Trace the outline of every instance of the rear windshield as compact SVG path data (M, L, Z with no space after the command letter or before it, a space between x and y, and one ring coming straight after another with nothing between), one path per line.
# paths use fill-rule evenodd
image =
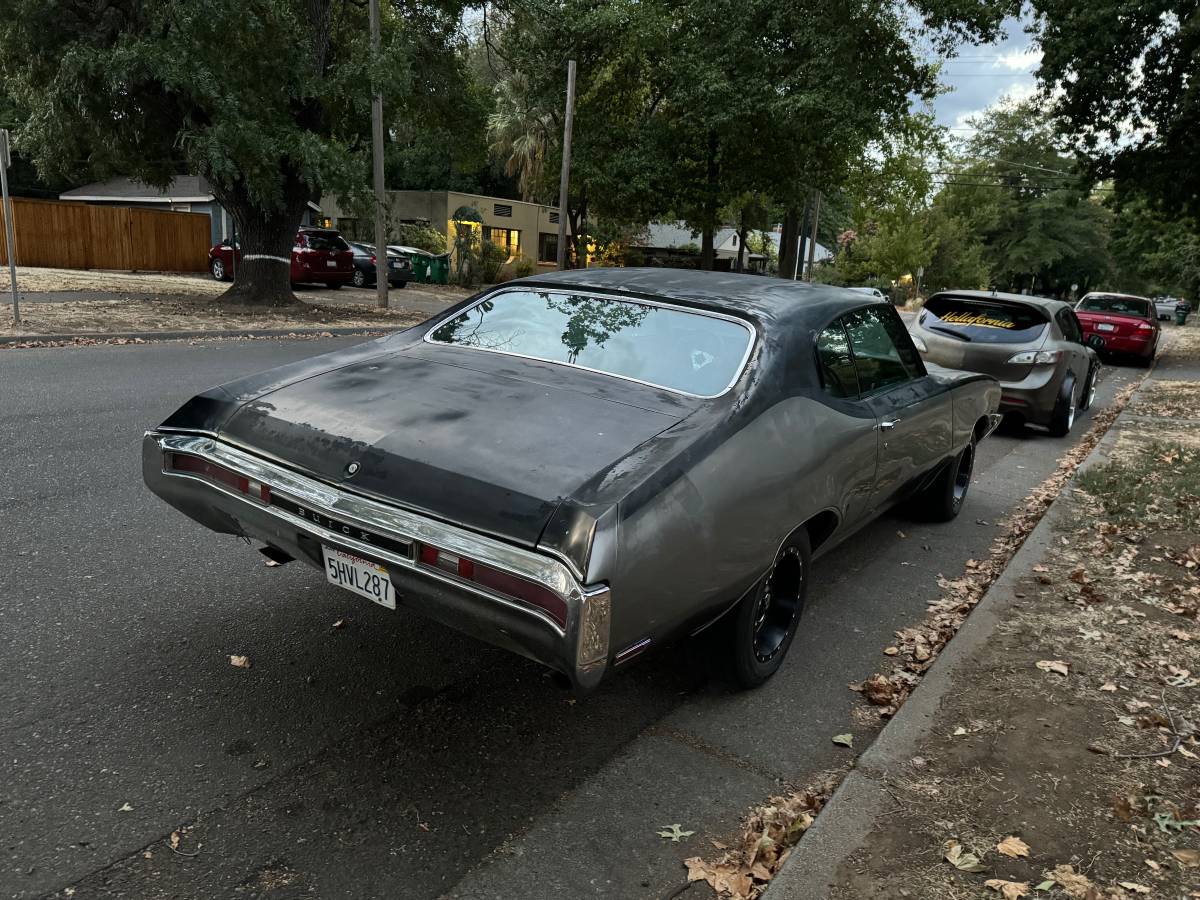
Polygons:
M310 232L304 234L304 239L308 248L320 251L342 251L350 249L346 241L338 234Z
M1149 302L1143 298L1119 295L1103 294L1091 294L1084 297L1077 308L1082 311L1089 311L1129 315L1141 317L1151 317Z
M1037 307L948 296L933 296L927 302L918 321L924 328L966 340L983 343L1024 343L1037 339L1048 322L1046 315Z
M436 327L427 338L432 341L518 355L585 368L694 395L710 397L723 393L738 378L753 339L749 327L731 320L688 311L590 295L548 291L510 290L499 292Z

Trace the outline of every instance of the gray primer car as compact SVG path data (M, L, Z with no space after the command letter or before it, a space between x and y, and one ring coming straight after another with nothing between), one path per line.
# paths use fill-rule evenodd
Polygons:
M325 570L327 579L386 606L407 608L541 662L584 691L650 647L707 629L740 685L760 684L777 669L795 633L810 579L810 560L900 500L912 500L933 518L956 516L970 483L975 444L998 423L999 387L987 376L925 369L893 307L845 290L749 276L663 270L601 269L547 274L489 290L408 331L229 383L196 396L144 438L143 479L165 501L215 531L255 538L276 561L301 559Z
M931 296L918 316L912 334L923 359L950 368L985 373L998 379L1002 385L1001 411L1063 437L1071 431L1078 410L1087 410L1093 401L1100 365L1096 352L1084 344L1083 332L1071 305L1056 300L1016 294L964 290L940 292Z

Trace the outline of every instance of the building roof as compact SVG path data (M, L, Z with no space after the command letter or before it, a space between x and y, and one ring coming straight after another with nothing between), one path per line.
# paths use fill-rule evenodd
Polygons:
M696 305L706 308L750 315L764 320L798 320L801 327L821 327L841 312L876 302L862 294L836 287L763 276L669 268L602 268L551 272L512 282L542 286L556 286L630 293L641 297Z
M165 191L127 177L118 177L76 188L59 194L61 200L121 200L137 202L155 202L168 201L199 202L213 200L213 194L208 182L201 176L182 175L174 177Z

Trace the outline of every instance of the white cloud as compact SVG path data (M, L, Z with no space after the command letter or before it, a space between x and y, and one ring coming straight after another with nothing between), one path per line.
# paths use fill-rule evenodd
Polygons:
M997 68L1001 68L1013 71L1030 71L1041 62L1042 50L1030 47L1013 50L1000 55L993 64Z

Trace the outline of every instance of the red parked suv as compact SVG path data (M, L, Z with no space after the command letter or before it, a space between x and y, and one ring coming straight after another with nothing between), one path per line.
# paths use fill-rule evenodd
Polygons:
M353 251L336 230L305 227L299 230L291 253L290 264L290 280L292 284L307 283L321 283L334 289L350 282L353 276ZM209 249L209 269L216 280L233 280L236 264L242 260L241 246L227 240Z
M1134 357L1141 365L1148 366L1154 358L1160 335L1160 328L1154 303L1145 297L1103 292L1090 292L1078 302L1075 311L1082 328L1086 343L1102 354Z

